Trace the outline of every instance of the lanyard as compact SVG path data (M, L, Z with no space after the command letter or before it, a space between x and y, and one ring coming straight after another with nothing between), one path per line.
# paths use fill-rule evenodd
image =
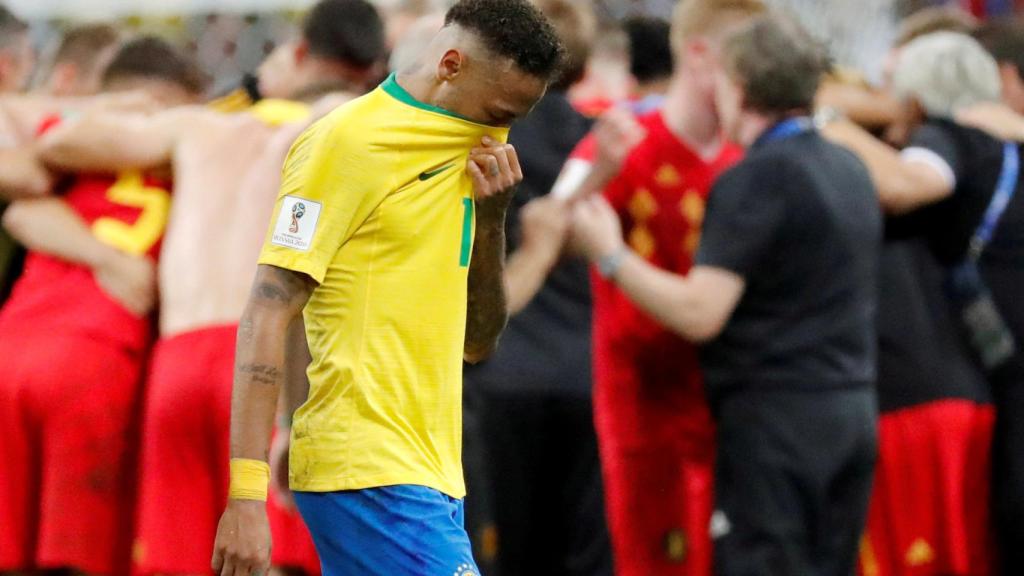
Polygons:
M814 126L813 121L808 117L804 116L802 117L796 117L787 119L776 124L759 136L752 147L757 147L772 141L781 140L813 130Z
M1004 147L1003 162L1001 172L997 183L995 192L981 222L970 241L968 255L968 260L977 261L986 247L992 239L1001 218L1013 197L1018 184L1020 157L1018 144L1014 142L1005 142Z

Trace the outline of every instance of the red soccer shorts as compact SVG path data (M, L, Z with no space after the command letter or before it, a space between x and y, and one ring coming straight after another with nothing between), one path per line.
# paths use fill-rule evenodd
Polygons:
M880 421L879 454L874 491L869 511L867 534L862 542L858 574L865 576L984 576L992 573L993 539L990 526L990 459L994 412L992 407L965 400L943 400L883 414Z
M645 347L635 355L618 354L622 362L609 361L616 354L597 343L595 357L605 359L595 364L595 426L599 442L606 501L606 510L617 576L711 576L713 551L710 535L710 521L714 504L713 494L715 441L714 424L704 396L694 352L679 341L668 340L655 347Z
M224 326L185 333L160 340L154 348L143 413L143 436L138 523L134 554L135 572L139 574L209 574L217 522L226 501L229 456L228 443L236 326Z
M129 565L130 550L137 406L143 359L120 346L95 339L52 333L40 336L9 334L0 340L0 355L5 365L0 377L0 560L0 572L69 567L88 574L124 573Z
M642 448L618 448L601 439L601 455L606 497L606 510L612 542L617 576L710 576L713 552L709 529L713 505L713 460L696 458L674 447L653 445Z
M142 464L138 526L135 548L135 572L140 575L163 574L209 574L217 523L227 501L230 411L236 328L232 325L199 330L167 338L157 343L151 368L144 411ZM273 562L277 565L300 568L319 575L319 563L311 540L298 514L290 515L272 502L268 505L273 539Z

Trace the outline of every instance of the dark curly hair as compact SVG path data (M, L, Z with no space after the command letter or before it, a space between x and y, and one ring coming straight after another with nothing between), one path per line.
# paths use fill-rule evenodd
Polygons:
M496 54L511 59L524 73L551 81L559 73L563 58L564 50L554 29L545 16L527 0L461 0L448 11L445 21L446 26L454 24L475 32L489 49Z
M322 58L342 62L360 68L368 68L383 59L386 50L385 43L384 24L376 8L366 0L321 0L310 10L305 19L303 27L303 36L309 46L310 53Z

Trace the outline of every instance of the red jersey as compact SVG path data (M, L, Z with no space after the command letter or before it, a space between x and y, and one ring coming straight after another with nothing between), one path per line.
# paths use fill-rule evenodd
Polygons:
M639 309L615 285L593 275L594 316L594 365L599 427L608 429L615 441L625 447L642 445L652 440L683 443L698 451L713 450L713 424L704 394L696 347L671 333ZM739 147L725 145L716 158L706 162L668 129L659 110L637 118L646 131L646 137L628 156L619 175L606 187L604 195L621 217L625 239L636 254L658 267L682 275L690 270L700 237L707 196L716 177L742 158ZM595 145L591 136L580 143L572 158L592 160Z
M29 252L22 275L16 284L8 301L0 312L0 334L13 335L46 332L77 333L92 338L108 340L134 350L142 350L149 341L152 330L152 318L135 316L105 293L96 281L90 269L43 253ZM123 173L116 177L107 175L80 175L72 179L63 198L92 229L94 235L103 242L125 252L156 259L170 207L169 183L133 171ZM45 126L55 125L50 120Z

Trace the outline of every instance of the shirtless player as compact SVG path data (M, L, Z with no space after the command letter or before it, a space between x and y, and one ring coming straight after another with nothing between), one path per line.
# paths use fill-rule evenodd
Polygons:
M144 443L135 569L142 574L208 574L217 518L227 498L228 423L236 328L255 273L255 265L279 184L280 167L292 139L308 121L309 107L295 102L267 98L241 114L223 114L204 107L182 108L150 116L88 114L54 132L44 143L43 155L51 162L72 169L115 169L174 165L174 202L161 256L159 284L161 298L160 339L154 351L144 414ZM361 89L370 82L369 73L383 51L365 58L367 45L383 47L383 26L374 8L363 0L323 0L309 15L303 39L276 52L259 71L265 96L314 98L321 87ZM341 23L335 28L322 26L325 21ZM186 485L189 498L181 498Z

